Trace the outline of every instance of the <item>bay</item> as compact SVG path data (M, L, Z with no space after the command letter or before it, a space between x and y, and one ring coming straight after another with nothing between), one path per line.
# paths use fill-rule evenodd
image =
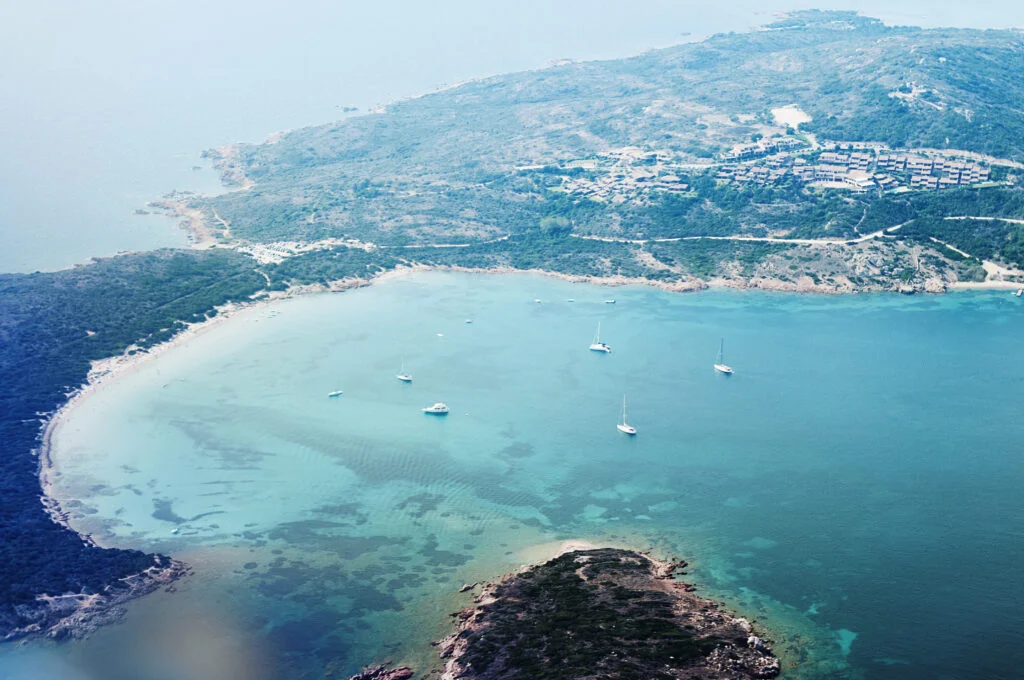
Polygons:
M354 672L360 666L386 657L426 668L453 612L471 601L455 590L548 556L566 539L640 548L690 559L693 579L708 593L767 626L793 677L1012 677L1023 661L1018 635L1024 562L1020 398L1024 377L1020 348L1024 307L1006 292L920 297L879 296L817 297L723 291L681 296L645 287L608 289L540 277L428 273L397 278L354 292L300 297L249 310L101 387L73 410L54 438L55 490L74 527L104 544L168 552L194 565L196 573L176 587L132 603L126 624L53 651L74 669L102 678L317 678ZM623 394L628 394L635 439L615 430ZM729 379L711 369L721 338L736 375ZM612 354L586 351L598 322ZM452 406L446 419L426 416L419 411L438 400ZM413 384L394 379L403 359Z

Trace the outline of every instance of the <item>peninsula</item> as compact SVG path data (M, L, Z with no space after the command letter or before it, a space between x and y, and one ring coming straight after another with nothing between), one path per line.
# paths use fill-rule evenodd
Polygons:
M615 61L563 64L546 69L494 77L393 104L383 111L275 135L264 144L237 144L206 152L233 191L212 197L172 194L154 206L184 218L200 244L243 251L279 274L283 285L326 284L352 272L348 266L356 256L367 271L398 266L533 270L606 282L647 282L675 290L697 290L710 285L837 293L865 291L938 292L964 286L1015 287L1024 281L1024 121L1019 32L891 27L851 12L799 12L752 33L730 34Z
M636 551L607 548L571 550L545 563L526 568L484 588L471 606L458 613L456 631L436 644L445 663L444 668L426 675L444 680L509 680L647 678L653 680L774 678L780 674L780 663L746 619L736 617L715 604L694 594L694 587L674 578L684 574L685 563L662 563ZM413 669L383 665L369 667L351 680L397 680L413 676Z
M540 566L532 567L484 589L474 606L460 612L458 630L440 643L442 657L448 658L442 679L522 680L638 677L669 680L685 678L723 679L772 678L780 673L780 664L748 621L725 612L714 603L693 594L693 587L672 578L686 564L663 564L637 552L618 549L591 549L568 552Z

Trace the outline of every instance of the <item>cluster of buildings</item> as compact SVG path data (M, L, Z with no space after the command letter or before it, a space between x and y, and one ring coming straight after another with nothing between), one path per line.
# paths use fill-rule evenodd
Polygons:
M873 154L859 152L855 152L850 154L831 152L822 152L819 157L819 163L845 166L851 170L868 171L872 163L875 159Z
M723 155L723 159L727 162L734 161L744 161L794 150L807 145L802 140L790 137L779 137L775 138L762 139L750 144L737 145L729 152Z
M689 191L689 185L676 175L656 167L652 168L618 167L594 177L590 176L564 177L562 187L568 193L602 202L618 203L629 197L652 191L683 193Z
M562 189L571 194L602 202L618 203L654 191L681 193L689 192L689 186L673 169L675 159L670 152L649 151L635 147L625 147L600 153L594 158L576 160L563 163L560 168L568 171L577 170L592 171L585 173L569 173L562 177Z
M965 186L989 181L991 170L977 163L968 161L905 155L889 155L879 155L877 163L879 169L910 175L910 189L933 190Z
M629 147L607 151L589 159L575 160L563 164L562 189L569 193L603 202L620 203L653 191L686 193L690 188L679 175L702 174L713 168L719 181L738 186L745 185L772 186L795 180L808 185L862 192L872 191L897 192L916 190L938 190L960 186L969 186L989 181L990 169L976 161L933 154L897 154L881 143L831 143L815 153L806 148L806 142L792 137L776 137L734 147L716 163L695 164L668 152ZM546 166L527 166L519 169L539 169Z
M826 151L818 154L816 162L802 154L796 156L786 153L779 153L758 164L723 164L718 170L717 179L736 184L752 183L762 185L778 183L789 175L807 184L832 188L845 188L860 192L876 189L887 191L934 190L973 185L990 180L990 169L972 161L910 155L882 154L871 148L849 153Z
M782 167L771 167L767 165L742 165L728 164L720 167L717 174L718 179L728 181L735 184L751 183L763 186L780 182L792 171L788 168Z

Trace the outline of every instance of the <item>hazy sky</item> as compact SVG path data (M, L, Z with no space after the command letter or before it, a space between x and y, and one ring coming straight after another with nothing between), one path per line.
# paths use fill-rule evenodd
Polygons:
M543 66L559 58L592 59L625 56L714 32L745 29L769 21L777 10L824 5L820 2L694 2L687 0L523 0L500 3L463 0L410 1L250 0L244 3L189 0L42 0L0 5L0 271L61 267L97 254L181 242L166 221L130 216L131 210L175 187L214 188L211 176L190 171L202 149L236 140L258 141L273 131L333 120L347 104L364 108L469 78ZM983 27L1024 25L1024 3L872 2L824 4L859 9L892 22Z

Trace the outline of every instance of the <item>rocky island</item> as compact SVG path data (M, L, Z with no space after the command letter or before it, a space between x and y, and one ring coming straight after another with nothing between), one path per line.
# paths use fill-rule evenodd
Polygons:
M645 678L650 680L773 678L781 672L778 660L746 619L738 618L711 601L694 594L694 587L673 577L681 575L686 563L661 563L641 553L624 549L601 548L569 551L541 565L530 567L485 587L472 606L454 615L459 621L455 632L436 644L446 662L443 670L429 675L443 679L506 680ZM408 668L389 669L387 664L371 667L351 680L406 678L414 673Z

